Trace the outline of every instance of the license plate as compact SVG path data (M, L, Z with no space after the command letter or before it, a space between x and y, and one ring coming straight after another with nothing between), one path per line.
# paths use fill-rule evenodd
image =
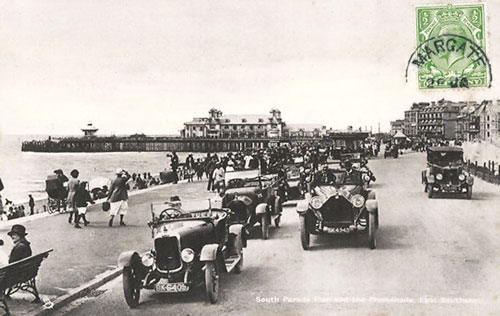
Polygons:
M347 234L351 232L349 228L345 227L323 227L323 231L332 234Z
M170 293L187 292L189 289L189 285L188 285L184 283L163 283L161 284L156 284L155 288L156 292L165 293Z

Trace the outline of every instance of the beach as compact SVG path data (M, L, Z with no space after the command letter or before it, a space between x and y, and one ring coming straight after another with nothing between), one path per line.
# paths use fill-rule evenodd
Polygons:
M149 172L153 175L158 175L161 171L170 169L170 160L167 156L168 152L139 152L107 153L43 153L21 152L21 141L37 138L46 140L47 136L19 135L0 135L0 177L5 187L1 194L3 199L7 198L15 203L25 203L28 199L28 194L32 194L35 199L42 199L47 197L45 190L45 180L47 176L53 174L54 169L62 169L68 177L72 169L77 169L80 173L79 179L86 181L99 177L113 178L116 168L123 168L131 173L140 173ZM184 162L186 157L190 153L178 153L180 163ZM207 156L203 153L193 153L194 159Z

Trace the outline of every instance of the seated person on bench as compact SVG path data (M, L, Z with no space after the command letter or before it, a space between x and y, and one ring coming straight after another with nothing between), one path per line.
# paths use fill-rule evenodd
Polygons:
M14 243L14 246L11 251L9 259L9 263L15 262L31 256L32 255L32 251L30 246L30 242L26 240L25 236L27 235L25 227L22 225L17 224L12 226L11 231L7 233L12 239Z

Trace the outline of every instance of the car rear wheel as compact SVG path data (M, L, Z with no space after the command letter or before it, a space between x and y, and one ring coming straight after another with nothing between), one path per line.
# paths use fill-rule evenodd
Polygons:
M300 218L300 230L301 244L303 249L305 250L309 250L310 239L310 235L308 231L307 230L306 223L306 219L304 215L301 215Z
M261 222L262 238L266 240L269 238L269 220L267 214L262 214L261 218Z
M233 243L232 247L233 247L232 255L236 255L240 257L240 260L236 266L235 266L233 271L237 274L241 273L243 266L243 238L236 235L231 234L230 236L233 236L234 240L233 238L232 244Z
M140 297L140 287L138 282L135 277L134 270L132 267L123 267L123 287L125 299L130 308L134 308L138 306Z
M370 249L375 249L376 247L376 221L376 213L372 212L369 212L368 217L369 217L368 224L368 231L369 245Z
M217 272L216 263L211 261L206 263L205 268L205 288L207 297L212 304L216 303L218 298L219 284L219 277Z
M240 274L242 272L243 266L243 252L240 252L239 257L240 255L240 260L236 266L235 265L234 271L236 274Z

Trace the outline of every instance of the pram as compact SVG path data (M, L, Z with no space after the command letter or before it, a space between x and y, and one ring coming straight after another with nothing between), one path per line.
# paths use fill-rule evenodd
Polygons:
M48 195L48 212L53 213L57 211L61 213L66 212L67 206L66 208L67 201L66 203L67 191L65 187L61 184L56 175L48 175L46 181L46 191Z

